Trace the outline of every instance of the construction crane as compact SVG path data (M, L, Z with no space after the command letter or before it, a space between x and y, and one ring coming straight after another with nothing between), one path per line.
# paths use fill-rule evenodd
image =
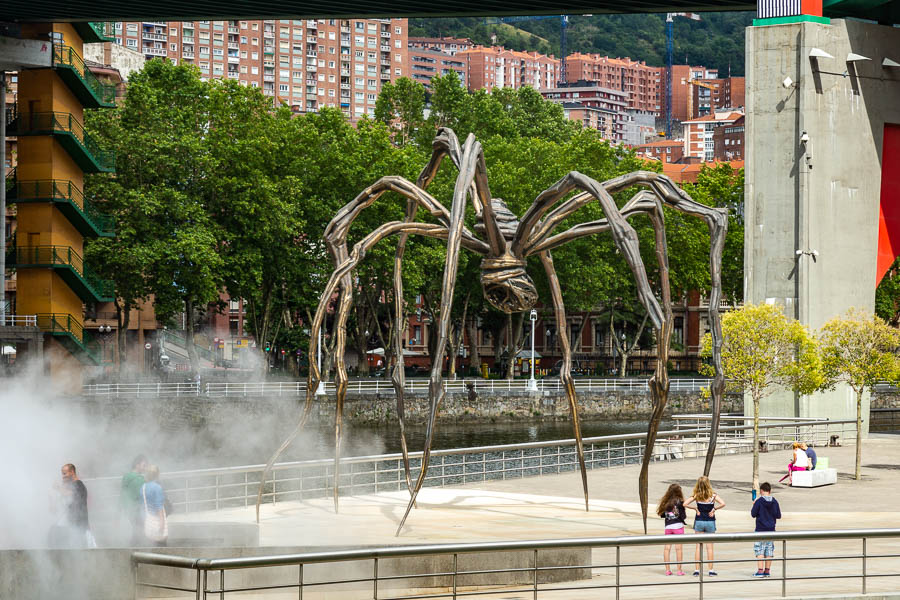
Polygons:
M683 17L698 21L702 19L698 14L686 12L676 12L672 13L667 13L665 30L666 36L666 67L667 71L666 86L666 138L670 140L672 133L672 92L674 37L674 17Z
M567 37L567 31L569 19L569 15L561 15L557 16L528 16L506 17L498 17L496 20L503 23L511 23L531 20L560 19L560 48L561 60L560 77L559 82L564 83L567 81L566 76Z

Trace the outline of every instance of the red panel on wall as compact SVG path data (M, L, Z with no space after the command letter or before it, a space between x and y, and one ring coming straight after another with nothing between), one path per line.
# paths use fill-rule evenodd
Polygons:
M801 14L807 15L822 16L823 14L823 0L801 0Z
M882 162L882 178L880 200L880 215L876 283L879 283L900 253L900 124L885 124L883 141Z

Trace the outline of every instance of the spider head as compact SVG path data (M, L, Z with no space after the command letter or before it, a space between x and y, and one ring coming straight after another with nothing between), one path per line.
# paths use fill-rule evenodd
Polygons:
M538 295L534 283L525 270L524 263L509 256L497 258L486 258L482 263L482 275L481 279L484 295L490 304L496 308L506 313L512 313L530 310L537 303Z

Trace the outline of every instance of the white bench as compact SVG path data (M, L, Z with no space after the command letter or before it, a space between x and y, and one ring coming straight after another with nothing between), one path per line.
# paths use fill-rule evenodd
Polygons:
M794 471L792 474L792 487L816 487L833 484L837 483L837 470L834 468L826 468L824 469L818 469L811 471Z

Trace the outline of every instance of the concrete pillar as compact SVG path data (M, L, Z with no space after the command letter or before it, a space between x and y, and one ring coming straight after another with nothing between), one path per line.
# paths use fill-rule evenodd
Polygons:
M746 162L745 296L748 302L773 302L814 330L853 306L873 311L876 282L882 170L882 142L886 125L900 123L900 69L881 64L886 57L900 62L900 29L856 21L833 20L829 23L803 22L753 27L747 29L747 147L752 149ZM850 389L841 387L834 391L798 399L789 393L774 394L760 408L763 415L855 418L855 400ZM863 414L868 415L868 399L864 401Z

